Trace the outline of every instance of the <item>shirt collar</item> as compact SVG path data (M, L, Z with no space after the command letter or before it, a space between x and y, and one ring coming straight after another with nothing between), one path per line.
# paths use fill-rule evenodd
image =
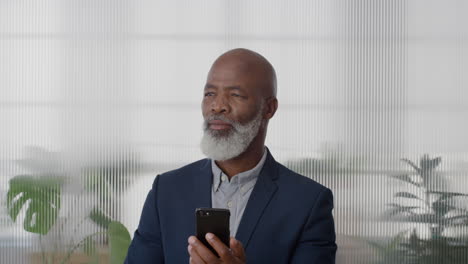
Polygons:
M237 181L241 186L248 182L251 182L257 178L266 160L267 155L267 151L265 147L264 148L262 157L255 167L247 171L242 172L235 175L230 179L234 179L234 177L237 177ZM213 191L217 191L222 182L221 177L225 176L228 180L228 176L221 170L213 159L211 159L211 163L213 178Z

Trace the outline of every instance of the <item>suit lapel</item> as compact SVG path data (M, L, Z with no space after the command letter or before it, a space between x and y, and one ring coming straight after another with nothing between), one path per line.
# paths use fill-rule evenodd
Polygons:
M198 171L193 175L194 185L194 193L193 200L195 208L199 208L203 207L206 208L210 208L212 203L211 198L212 175L211 162L208 158L203 163L199 171Z
M247 204L237 231L236 237L244 246L246 248L256 226L266 207L277 189L277 185L274 181L278 175L276 162L268 150L267 158L258 178Z

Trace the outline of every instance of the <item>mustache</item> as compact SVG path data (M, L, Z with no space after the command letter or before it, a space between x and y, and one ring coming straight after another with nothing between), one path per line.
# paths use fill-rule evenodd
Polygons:
M217 120L222 121L231 125L233 131L238 131L240 124L239 122L235 121L229 119L223 115L220 115L214 114L204 118L203 127L204 131L208 131L209 129L209 122L212 121Z
M210 115L204 119L205 123L207 123L211 121L217 120L225 122L231 125L235 125L238 123L236 122L231 120L222 115Z

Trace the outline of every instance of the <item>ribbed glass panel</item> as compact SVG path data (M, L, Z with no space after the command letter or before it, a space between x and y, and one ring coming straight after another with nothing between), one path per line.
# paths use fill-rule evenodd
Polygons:
M227 49L243 47L257 51L269 59L277 70L279 109L269 126L267 145L276 159L292 169L329 187L334 192L335 206L334 212L338 246L337 263L468 263L468 74L468 2L463 0L372 0L228 1L88 0L78 1L0 1L0 263L121 263L139 219L144 200L156 175L203 158L198 146L202 134L200 105L206 74L213 60Z

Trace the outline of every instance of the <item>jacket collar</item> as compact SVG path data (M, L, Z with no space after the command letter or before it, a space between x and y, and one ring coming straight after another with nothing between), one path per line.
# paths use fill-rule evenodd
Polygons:
M278 165L267 148L268 154L265 163L261 171L257 181L247 203L245 210L242 217L237 231L236 238L247 248L249 242L253 232L259 221L264 211L277 189L277 186L275 182L278 176Z
M267 154L265 163L259 175L248 201L237 231L236 238L241 241L245 248L247 247L253 232L263 214L265 208L266 208L277 189L277 186L275 182L278 176L278 164L271 154L268 148L266 148ZM213 179L211 164L211 160L207 159L202 162L200 169L199 174L194 176L194 196L195 207L211 207L211 191Z

